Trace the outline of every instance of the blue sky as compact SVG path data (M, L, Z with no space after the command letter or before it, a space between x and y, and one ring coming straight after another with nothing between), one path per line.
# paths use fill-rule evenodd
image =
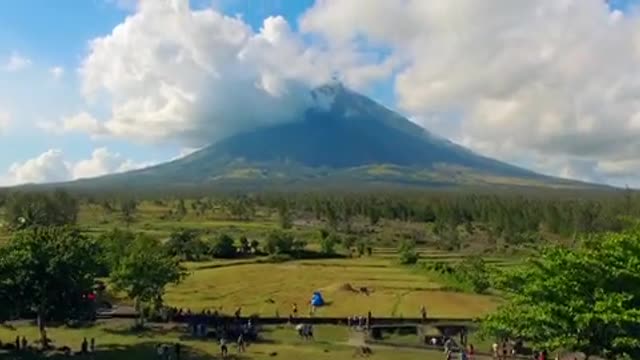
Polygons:
M39 123L60 124L61 119L83 112L88 112L102 121L110 116L110 103L103 99L92 103L82 92L83 79L78 70L91 51L89 44L92 39L104 37L135 12L134 0L22 0L3 2L0 14L0 125L0 183L15 182L7 172L13 163L23 164L52 149L60 149L64 155L64 161L71 165L89 158L96 149L107 147L112 154L121 154L120 160L129 160L135 164L162 161L175 157L187 148L188 144L177 139L148 143L120 136L94 138L86 133L74 131L62 134L43 130ZM242 20L258 33L266 17L282 15L296 35L299 31L299 20L304 13L314 6L315 0L191 0L192 9L214 8L229 16L240 15ZM430 109L424 109L410 101L411 97L402 91L405 67L395 66L383 76L369 82L359 90L391 107L398 108L413 119L428 118L435 113ZM530 160L525 148L525 156L510 158L487 150L489 154L510 161L527 158L522 164L548 173L584 178L588 175L575 175L569 170L578 168L576 164L592 164L592 168L619 168L620 162L613 165L600 158L579 159L570 166L558 165L547 167L540 161ZM470 141L468 145L482 152L490 141L487 137L477 141L475 134L453 133L453 127L464 130L474 124L462 121L460 125L433 129L438 133L460 142ZM416 49L401 48L407 44L383 43L384 47L370 46L366 51L379 53L381 58L406 61L406 56L415 56ZM381 36L374 26L366 28L366 11L354 14L354 21L344 18L345 24L356 23L363 28L345 29L338 24L334 26L359 37L366 33L372 38ZM638 0L610 0L609 7L631 14ZM329 44L335 31L330 28L321 34ZM2 116L10 116L10 126L2 131ZM348 60L359 66L374 65L362 60ZM454 107L441 113L465 113ZM300 34L301 41L310 46L307 34ZM404 25L401 21L386 30L391 31ZM345 59L351 59L355 52L344 52ZM371 0L371 9L384 3ZM567 153L566 164L577 155ZM335 4L336 15L345 14L348 8L341 12ZM321 4L316 7L327 12L328 7ZM59 68L57 77L53 75L53 68ZM380 43L394 37L381 37ZM436 123L425 120L424 124L428 126ZM357 74L355 64L350 74ZM415 58L407 63L418 63ZM330 64L332 59L322 60ZM118 91L110 96L119 96Z

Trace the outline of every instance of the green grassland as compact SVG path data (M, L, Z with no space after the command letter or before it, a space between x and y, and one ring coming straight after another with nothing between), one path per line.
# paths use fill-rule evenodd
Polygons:
M96 338L96 352L89 358L99 360L108 360L133 359L137 360L158 359L154 348L158 344L173 344L179 341L182 345L183 353L181 359L219 359L219 349L216 342L188 338L186 329L180 326L156 326L149 330L141 333L134 333L129 330L131 325L129 321L100 322L91 328L72 329L65 327L52 328L47 332L56 347L69 346L74 351L78 351L83 338ZM318 326L315 330L316 341L310 342L300 340L291 326L266 327L261 334L262 340L249 346L246 353L239 355L234 347L230 348L231 359L249 359L253 360L274 359L286 360L309 359L344 360L353 358L354 348L350 343L350 333L346 328L334 326ZM374 347L374 359L390 359L411 360L415 359L430 360L443 359L440 352L406 348ZM25 324L14 324L14 326L0 328L0 341L11 343L16 336L24 336L31 340L38 337L37 327ZM3 353L0 349L0 359L33 359L38 357L27 352L15 354ZM50 359L67 358L60 354L49 356Z

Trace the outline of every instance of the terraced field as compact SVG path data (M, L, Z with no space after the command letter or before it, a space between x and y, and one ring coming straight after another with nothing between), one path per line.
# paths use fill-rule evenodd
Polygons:
M418 317L420 308L424 305L432 316L455 318L469 318L481 316L494 309L499 300L491 296L454 292L443 289L443 285L431 280L426 276L396 264L392 252L377 248L374 256L354 259L338 259L288 262L280 264L267 264L248 261L223 261L189 264L192 273L183 283L168 289L165 299L169 305L195 310L216 309L231 313L238 307L242 307L245 314L258 314L264 316L288 316L294 303L298 304L299 311L304 314L313 291L320 291L328 303L327 307L319 308L314 316L346 316L365 313L369 311L378 316ZM432 258L451 262L458 261L462 258L427 249L421 251L427 262ZM369 296L360 292L361 287L369 290Z

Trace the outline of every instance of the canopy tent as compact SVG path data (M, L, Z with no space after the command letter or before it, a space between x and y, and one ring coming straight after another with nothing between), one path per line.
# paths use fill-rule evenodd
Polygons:
M311 300L311 305L318 307L322 306L326 303L325 302L320 292L314 292L312 297Z

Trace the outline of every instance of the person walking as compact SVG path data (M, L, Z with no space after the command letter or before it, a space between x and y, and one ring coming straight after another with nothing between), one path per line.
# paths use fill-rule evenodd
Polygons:
M222 358L226 358L226 357L228 353L227 341L226 340L224 337L221 337L220 340L220 349Z
M95 338L92 337L90 340L90 352L94 353L96 349L95 344Z
M181 356L181 345L180 343L176 343L174 346L175 353L176 359L176 360L180 360Z
M421 316L423 322L426 321L427 317L427 311L424 305L422 305L420 310Z
M237 340L238 352L240 353L245 352L245 343L243 334L241 333L238 338Z
M28 344L28 342L25 336L23 336L22 339L21 347L23 350L27 350Z
M88 342L85 336L81 344L81 352L82 354L86 354L88 351Z
M20 350L20 337L18 336L16 336L15 342L15 346L16 350Z

